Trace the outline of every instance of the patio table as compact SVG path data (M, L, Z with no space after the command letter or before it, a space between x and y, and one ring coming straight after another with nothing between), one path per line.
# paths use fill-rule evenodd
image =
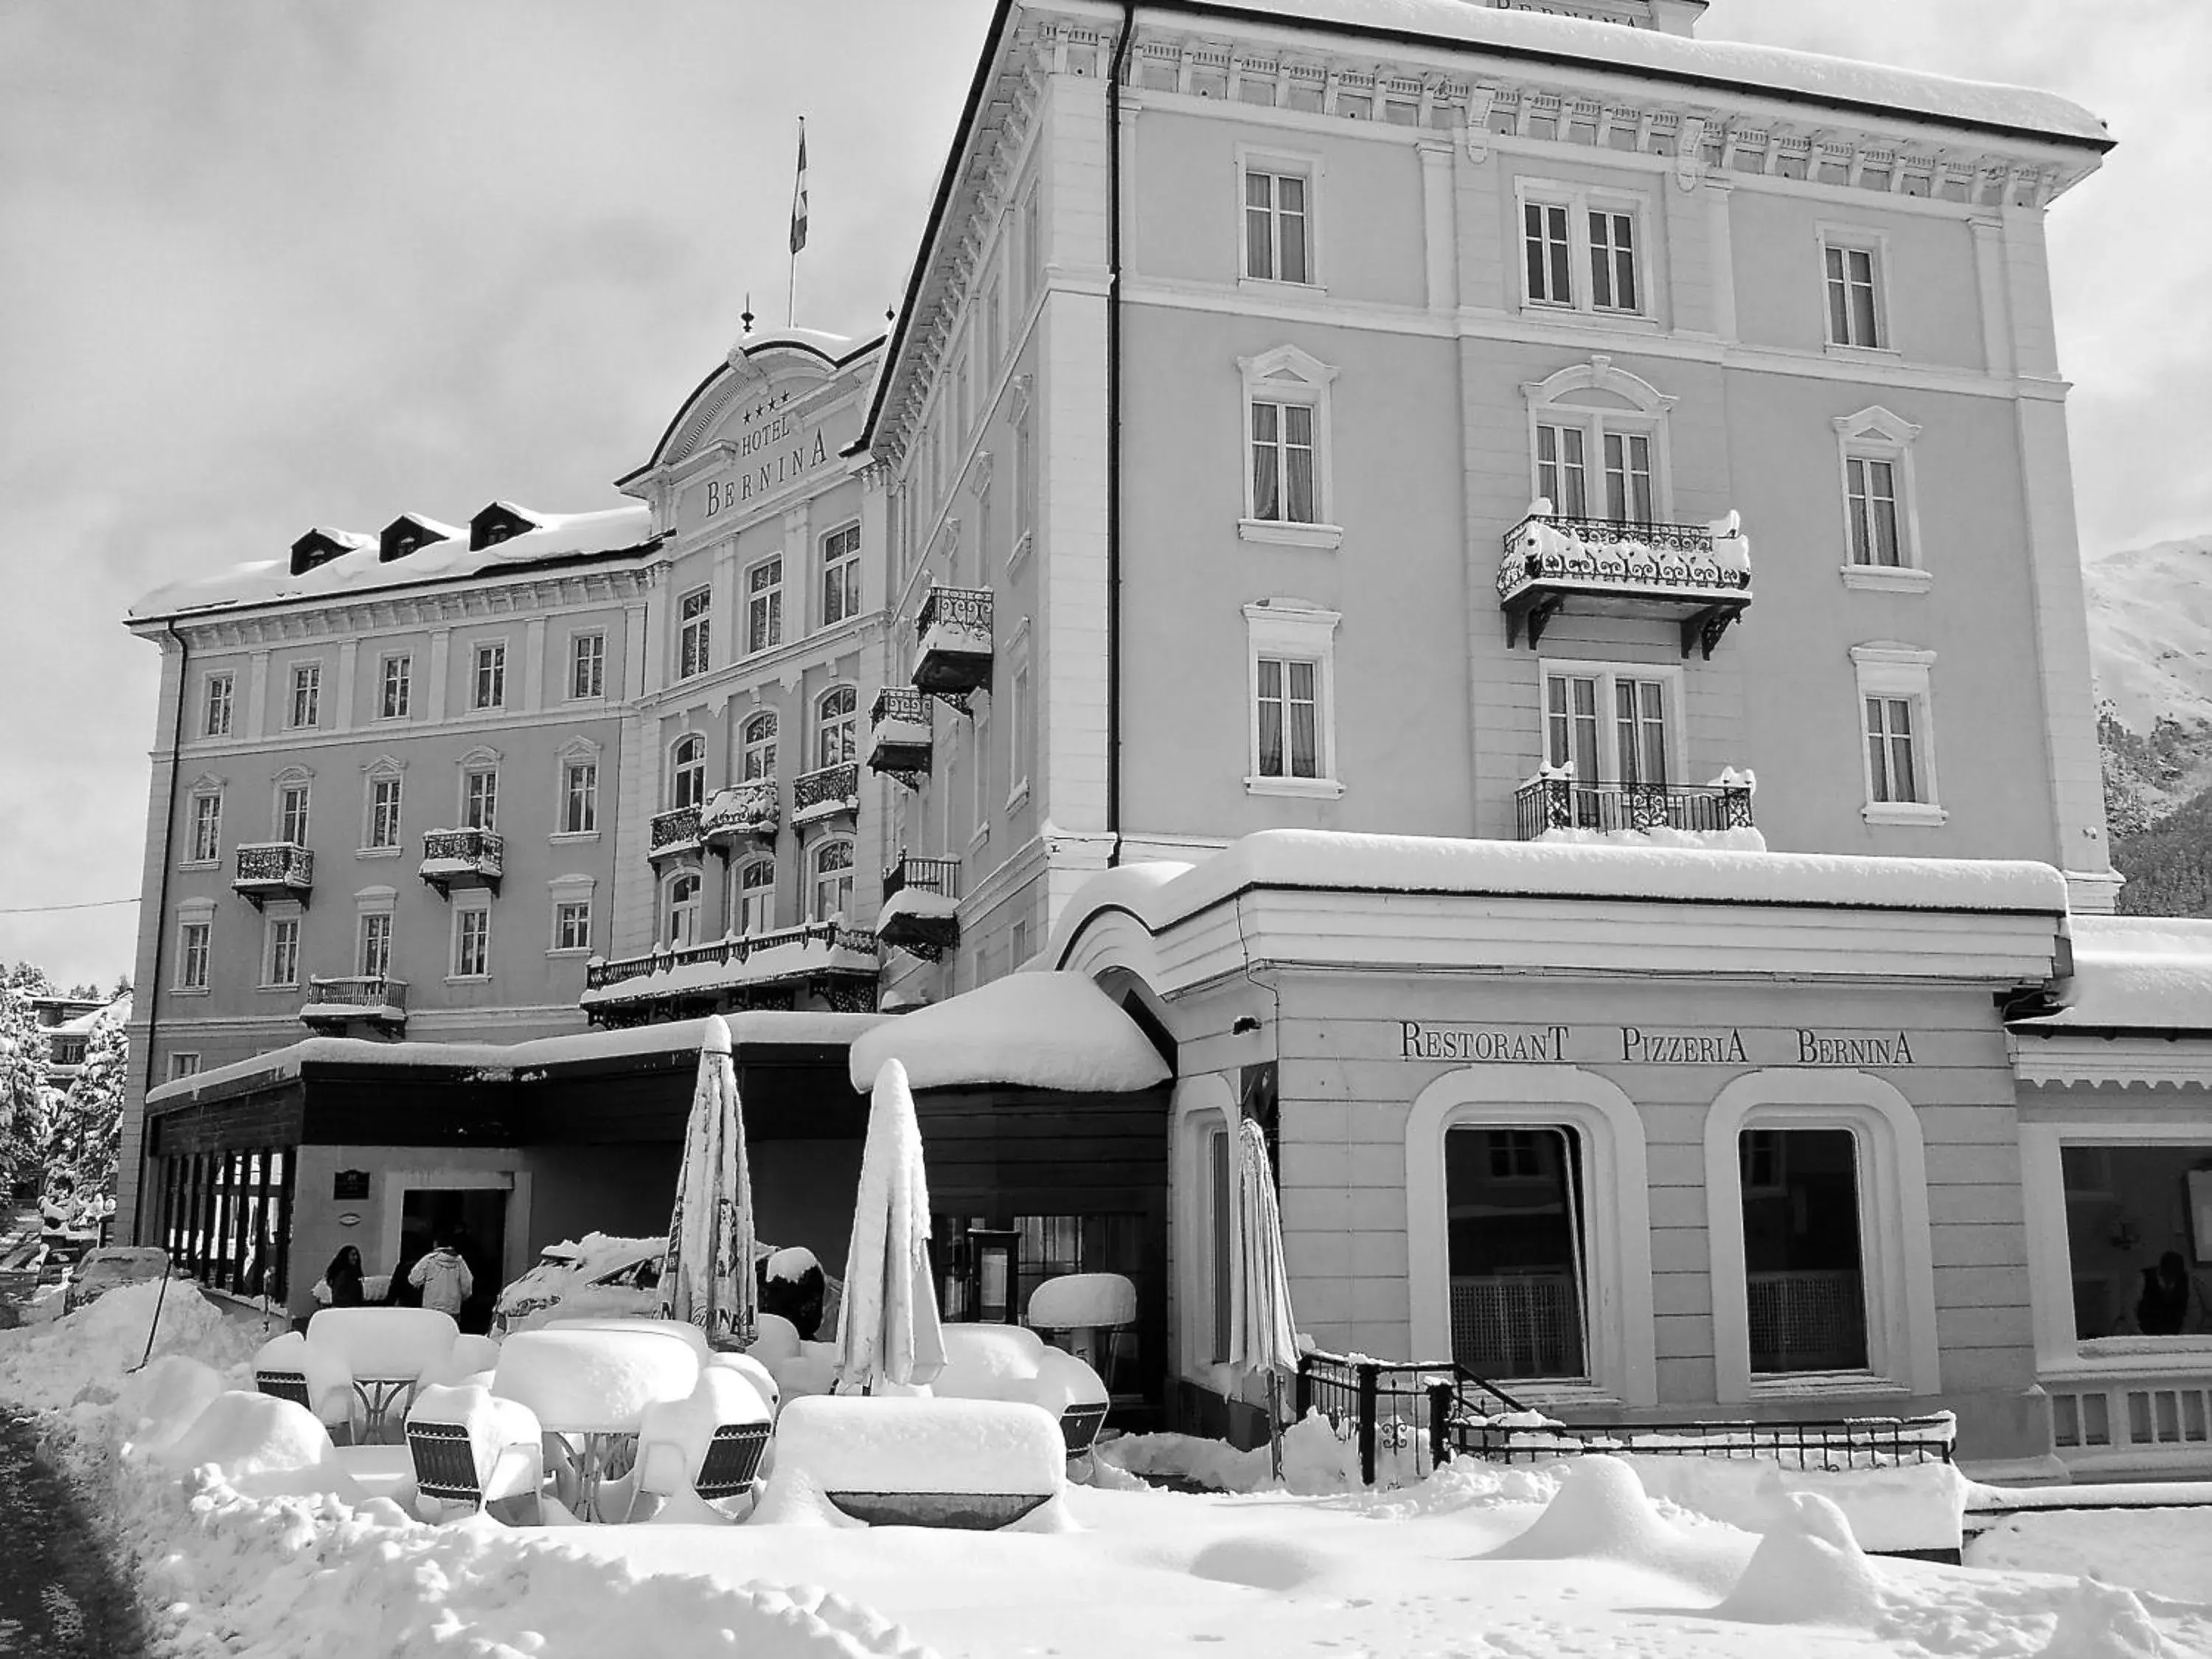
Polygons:
M310 1346L335 1357L347 1366L363 1416L362 1441L374 1442L383 1438L393 1406L405 1407L425 1370L451 1355L459 1334L455 1322L448 1315L426 1309L352 1307L322 1310L311 1317L307 1335Z
M696 1384L700 1362L691 1346L677 1334L648 1328L544 1328L514 1334L505 1340L492 1383L493 1393L531 1407L548 1439L556 1441L574 1470L571 1507L582 1521L598 1520L598 1489L614 1463L633 1445L647 1405L687 1398Z

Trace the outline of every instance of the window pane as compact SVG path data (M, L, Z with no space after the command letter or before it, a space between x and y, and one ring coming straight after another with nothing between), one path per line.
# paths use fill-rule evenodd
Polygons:
M1316 687L1316 665L1310 661L1287 662L1289 744L1290 776L1318 777Z
M1585 1310L1587 1295L1579 1138L1574 1130L1548 1127L1519 1129L1454 1128L1446 1136L1448 1254L1453 1358L1478 1374L1493 1379L1582 1376L1587 1374Z
M1246 274L1255 278L1271 279L1275 273L1272 252L1272 215L1264 203L1270 184L1265 175L1247 174L1249 207L1246 215Z
M1541 229L1541 208L1530 203L1524 208L1524 244L1528 297L1533 301L1547 298L1547 276L1548 271Z
M1746 1131L1740 1141L1751 1370L1756 1374L1860 1370L1869 1364L1855 1137L1849 1130L1759 1130Z
M1852 343L1871 347L1879 343L1876 324L1875 292L1870 283L1863 287L1855 286L1852 291Z
M1285 440L1284 453L1285 491L1284 518L1291 522L1313 523L1318 519L1315 498L1315 458L1312 444L1312 410L1302 405L1285 405L1282 411Z
M1233 1188L1231 1177L1230 1135L1224 1130L1213 1130L1207 1133L1209 1210L1212 1261L1213 1362L1219 1363L1229 1358L1232 1328L1232 1261L1231 1231L1231 1212Z
M1256 520L1273 520L1282 518L1279 487L1279 405L1256 403L1253 406L1253 514Z
M2201 1337L2212 1332L2212 1291L2195 1261L2194 1244L2212 1234L2212 1144L2159 1145L2118 1143L2063 1146L2062 1163L2075 1333L2082 1340L2118 1335Z

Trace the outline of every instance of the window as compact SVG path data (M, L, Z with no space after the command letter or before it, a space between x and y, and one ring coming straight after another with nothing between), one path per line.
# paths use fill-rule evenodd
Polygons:
M781 562L779 556L754 566L747 572L746 592L745 650L750 654L770 649L781 643L782 615Z
M187 862L212 863L220 859L222 796L219 791L195 792L191 799Z
M507 647L502 641L480 644L476 647L471 707L478 711L502 708L505 703Z
M663 918L663 939L669 947L680 950L699 943L702 905L702 879L700 871L686 868L672 872L664 884Z
M988 396L988 380L995 379L1001 364L1004 343L1002 291L1000 283L994 279L987 290L984 310L984 343L987 383L986 395Z
M817 769L853 763L856 751L856 692L853 687L835 687L822 696L817 704Z
M1006 805L1010 812L1030 791L1030 771L1036 748L1036 715L1032 667L1018 632L1008 692L1009 764L1010 784ZM1021 633L1027 631L1025 621Z
M605 634L594 631L572 635L569 696L572 700L599 699L605 693Z
M956 363L954 405L955 416L954 435L957 441L963 442L971 428L972 416L970 364L970 342L964 337L953 347L953 355Z
M1863 741L1865 796L1863 816L1872 823L1939 825L1948 817L1937 803L1931 710L1931 672L1936 653L1902 645L1879 643L1853 647L1850 653L1856 667Z
M563 834L578 835L596 833L597 786L598 782L596 760L569 760L562 765L563 781L561 830Z
M1337 372L1295 347L1283 346L1256 357L1242 359L1248 451L1245 510L1239 533L1246 539L1331 548L1340 544L1341 532L1328 522L1331 501L1328 477L1328 388Z
M1853 245L1826 237L1823 239L1828 343L1833 346L1879 349L1887 344L1881 285L1881 251L1878 245Z
M378 718L386 720L405 719L410 714L411 697L411 654L386 655L380 662Z
M1314 282L1310 216L1311 163L1295 169L1271 161L1244 165L1244 277L1309 285Z
M1628 316L1641 315L1644 310L1641 263L1640 219L1644 204L1638 198L1541 181L1524 182L1521 201L1525 302L1528 306Z
M209 738L228 737L232 734L234 676L229 672L210 674L204 682L204 735Z
M463 774L463 827L486 831L497 830L498 775L496 767L478 765L467 768Z
M1037 508L1033 425L1025 410L1017 416L1014 433L1012 493L1015 517L1014 529L1015 543L1008 562L1012 563L1031 543L1035 532Z
M1025 262L1024 304L1033 304L1043 290L1046 268L1045 251L1041 214L1041 185L1033 182L1023 202L1021 210L1023 252Z
M1540 422L1537 428L1537 495L1553 504L1554 511L1561 516L1577 519L1589 517L1584 430L1580 427Z
M480 904L460 907L454 911L453 975L454 978L481 978L489 976L489 908Z
M1454 1127L1444 1138L1452 1357L1480 1375L1498 1379L1585 1379L1589 1375L1587 1238L1583 1150L1576 1130L1565 1126L1500 1127Z
M1224 1116L1205 1132L1206 1187L1206 1224L1212 1293L1212 1363L1223 1364L1230 1359L1232 1344L1235 1265L1232 1226L1235 1203L1232 1145Z
M993 816L993 805L988 790L991 774L991 722L988 711L979 712L973 720L973 782L971 808L971 832L977 834L987 833Z
M812 902L811 919L818 921L843 918L850 909L854 887L854 844L849 838L839 837L824 840L812 853Z
M299 981L300 918L296 915L270 915L267 918L264 964L263 985L267 988L295 988Z
M1838 437L1845 518L1845 561L1841 572L1846 586L1884 591L1924 592L1931 584L1930 574L1921 565L1913 487L1912 445L1921 428L1878 405L1833 422Z
M732 919L733 930L741 934L759 934L775 927L775 866L772 860L763 858L750 860L739 868L736 887L736 913Z
M293 728L310 728L319 725L321 672L319 664L296 664L292 670L289 724Z
M860 527L856 523L834 532L823 541L823 625L831 626L854 617L859 613L860 599Z
M365 978L381 978L390 972L392 916L388 911L362 914L358 919L357 974Z
M2212 1289L2203 1269L2212 1255L2212 1144L2106 1141L2064 1143L2060 1148L2074 1334L2078 1342L2109 1337L2205 1337L2212 1334ZM2197 1440L2207 1438L2200 1416Z
M173 1081L193 1076L201 1070L201 1054L198 1051L175 1051L169 1055L168 1079Z
M711 642L711 591L702 587L682 597L679 602L679 630L678 677L684 679L708 672Z
M1863 1370L1868 1364L1865 1287L1859 1231L1860 1206L1856 1139L1847 1128L1746 1130L1739 1136L1751 1374Z
M1600 355L1523 388L1530 405L1533 493L1561 518L1602 520L1617 525L1665 523L1672 508L1666 442L1666 416L1676 400Z
M176 989L186 991L206 991L209 988L209 971L211 921L197 920L183 921L179 929Z
M556 951L588 951L592 944L592 915L590 900L556 900L553 908L553 950Z
M397 848L402 841L402 779L396 775L372 775L369 781L365 848L374 849Z
M309 784L302 780L279 783L276 830L277 842L304 847L307 842L311 793Z
M1664 786L1679 776L1670 732L1669 708L1679 692L1679 677L1664 670L1631 665L1547 665L1544 669L1546 763L1554 768L1571 766L1577 783ZM1577 808L1602 816L1597 799L1577 797ZM1629 827L1607 821L1603 828Z
M775 778L778 717L773 711L763 711L749 717L741 728L740 778L742 781L768 781Z
M1297 599L1277 599L1243 607L1248 632L1249 724L1249 766L1245 786L1251 793L1316 795L1334 798L1343 792L1334 774L1333 690L1333 641L1340 615Z
M670 805L672 810L700 806L705 800L706 745L704 738L695 733L679 738L671 749Z

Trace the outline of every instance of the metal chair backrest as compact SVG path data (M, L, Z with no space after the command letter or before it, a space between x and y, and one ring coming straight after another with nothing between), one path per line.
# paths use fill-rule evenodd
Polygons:
M771 1426L765 1423L725 1424L716 1428L692 1486L698 1498L708 1500L732 1496L750 1489L771 1436Z
M470 1431L465 1425L411 1421L407 1426L407 1438L418 1492L428 1497L481 1504L482 1497Z
M258 1389L263 1394L286 1400L312 1411L313 1407L307 1376L301 1372L264 1370L256 1373L255 1380Z
M1091 1451L1108 1413L1108 1402L1099 1402L1095 1404L1072 1406L1061 1413L1060 1422L1067 1455L1071 1459L1085 1455Z

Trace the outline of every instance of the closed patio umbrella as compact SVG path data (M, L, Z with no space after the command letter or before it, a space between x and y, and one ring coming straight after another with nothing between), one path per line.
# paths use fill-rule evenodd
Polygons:
M1283 1251L1280 1217L1264 1132L1256 1121L1247 1118L1240 1125L1234 1201L1231 1209L1231 1314L1227 1363L1244 1373L1264 1371L1268 1374L1270 1437L1278 1474L1280 1462L1280 1427L1276 1390L1282 1373L1297 1370L1299 1355Z
M712 1339L748 1340L756 1328L759 1293L754 1269L756 1249L748 1156L727 1024L717 1015L708 1021L685 1138L662 1282L663 1303L669 1317L697 1325Z
M839 1330L839 1387L867 1392L885 1382L906 1385L930 1382L944 1369L945 1353L928 1255L930 1208L918 1121L904 1066L896 1059L885 1061L873 1085L846 1273Z

